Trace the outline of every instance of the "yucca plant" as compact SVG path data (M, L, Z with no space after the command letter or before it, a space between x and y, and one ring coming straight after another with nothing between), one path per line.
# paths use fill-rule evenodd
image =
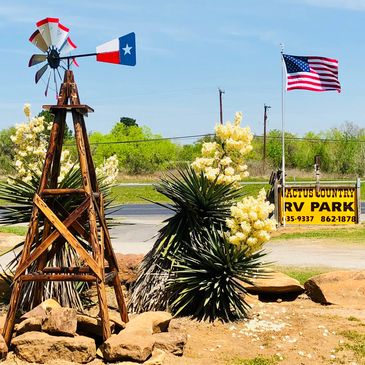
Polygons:
M169 293L169 302L171 311L176 315L190 315L199 320L211 320L219 319L227 321L246 317L250 307L245 300L246 290L244 284L253 285L253 278L265 276L265 266L262 260L265 254L262 250L251 255L229 243L222 232L208 227L203 235L199 234L193 234L189 242L185 244L186 250L185 254L176 258L176 261L171 270L166 289Z
M219 230L230 215L230 208L233 202L243 196L243 191L231 184L219 184L215 181L209 181L202 172L197 174L190 166L178 171L176 175L169 174L156 186L156 190L170 199L172 203L168 204L155 203L172 210L173 215L164 221L165 225L160 230L156 241L153 247L146 255L140 267L138 278L132 288L130 304L130 311L141 312L149 310L165 310L168 304L168 296L166 285L174 262L178 262L180 258L187 255L190 245L192 235L197 234L204 235L208 226L212 230Z
M0 206L2 212L0 219L0 224L13 224L29 222L33 206L33 197L39 185L39 181L40 177L36 174L32 174L32 179L28 182L24 182L23 180L9 177L12 183L0 182L0 197L5 203ZM61 305L83 309L83 298L80 296L87 287L87 283L61 282L47 282L44 286L44 299L52 297L57 299ZM71 246L66 243L49 264L53 266L67 267L68 266L77 266L81 264L79 257ZM14 257L7 265L0 274L4 280L11 284L12 278L21 256L24 243L23 241L0 255L4 255L10 251L14 251ZM82 184L82 177L79 169L74 166L65 176L61 183L60 182L58 188L79 188ZM66 212L70 212L78 206L85 197L78 195L68 195L57 197L57 202L62 205ZM31 282L24 285L23 293L20 305L21 309L27 309L33 306L34 292L38 286ZM104 196L108 196L110 189L110 185L104 184L102 179L99 184L101 190L104 194ZM40 215L39 226L39 240L41 240L44 226L42 215ZM78 236L79 241L87 251L91 251L89 243L82 238ZM105 201L105 207L110 206L111 200L107 198ZM32 266L30 270L36 269Z

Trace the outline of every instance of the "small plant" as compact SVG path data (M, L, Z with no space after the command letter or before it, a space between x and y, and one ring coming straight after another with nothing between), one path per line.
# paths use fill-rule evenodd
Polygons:
M252 279L256 277L264 277L262 259L265 254L261 251L253 254L249 254L229 243L225 236L220 231L207 229L203 234L196 234L192 236L190 242L185 244L186 250L185 255L176 259L177 263L173 265L167 285L167 289L171 292L170 299L170 308L175 315L192 315L195 319L212 321L218 318L224 321L228 321L246 317L250 307L245 301L246 290L244 284L253 285Z
M233 358L226 363L226 365L274 365L278 364L279 360L279 359L276 355L269 358L260 356L250 359Z

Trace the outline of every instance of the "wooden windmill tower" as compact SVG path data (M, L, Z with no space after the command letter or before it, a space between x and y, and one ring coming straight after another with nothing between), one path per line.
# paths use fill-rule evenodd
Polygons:
M38 189L34 196L32 215L19 264L15 273L9 309L3 331L4 340L9 346L12 336L16 314L21 295L23 284L29 282L37 282L36 301L41 302L43 283L50 281L94 282L97 289L104 341L111 336L107 305L105 283L106 271L114 288L122 321L128 322L128 316L118 273L118 265L112 246L104 212L104 197L98 186L84 119L93 109L86 105L81 104L73 73L69 68L72 63L76 63L75 58L96 55L98 61L135 65L135 51L134 32L128 35L107 43L97 48L97 53L77 56L63 56L75 47L68 36L68 30L55 18L47 18L37 23L37 30L29 40L45 53L32 56L29 66L43 62L47 63L35 73L37 83L49 68L50 70L46 90L47 94L52 73L57 88L56 80L59 75L59 68L65 68L64 77L59 91L57 105L46 105L42 108L50 111L54 116L48 148ZM61 164L61 156L67 113L72 115L74 131L82 180L81 188L58 188L58 180ZM55 267L50 265L51 260L67 244L83 262L82 266ZM60 204L59 198L66 195L78 195L81 199L81 204L70 210ZM125 56L120 51L119 60L114 49L117 43L121 48L123 39L127 41ZM44 222L42 235L38 235L40 222ZM90 251L84 248L87 240Z

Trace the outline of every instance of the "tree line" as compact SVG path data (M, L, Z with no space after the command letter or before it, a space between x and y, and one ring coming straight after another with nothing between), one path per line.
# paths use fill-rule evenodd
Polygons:
M105 159L115 154L118 158L121 171L131 174L140 174L173 169L182 164L192 162L200 153L202 142L213 140L211 136L207 136L189 144L180 144L167 139L161 140L162 136L153 133L149 127L139 125L135 119L123 117L113 127L109 133L93 132L89 135L92 151L96 164L100 164ZM347 122L339 127L320 132L308 132L302 137L289 132L285 132L285 149L286 167L312 172L315 156L320 156L321 164L321 171L336 174L349 174L361 176L365 175L365 129L351 122ZM0 130L0 171L3 175L12 173L13 165L13 146L10 136L15 133L14 127ZM282 154L281 131L277 130L272 130L267 133L266 153L267 169L277 169L281 167ZM254 147L247 159L252 163L262 164L264 148L263 136L256 136L253 142ZM76 149L72 147L74 143L72 132L68 129L65 136L67 148L76 155ZM47 118L52 118L45 112L41 113Z

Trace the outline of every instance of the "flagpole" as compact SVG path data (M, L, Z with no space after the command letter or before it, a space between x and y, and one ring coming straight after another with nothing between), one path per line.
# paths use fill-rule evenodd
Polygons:
M285 228L286 224L285 203L285 127L284 129L285 121L285 103L284 94L285 96L284 87L284 57L283 59L284 45L280 43L281 49L281 83L282 89L281 98L282 120L282 224Z

